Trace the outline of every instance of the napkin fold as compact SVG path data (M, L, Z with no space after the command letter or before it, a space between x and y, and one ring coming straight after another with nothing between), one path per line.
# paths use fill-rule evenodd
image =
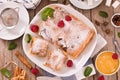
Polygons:
M92 55L91 54L91 58L92 58L104 47L107 43L105 39L99 34L97 36L97 43L94 51Z
M82 69L75 74L71 76L67 77L60 77L62 78L58 77L57 78L53 75L45 71L45 75L46 77L43 77L45 78L41 80L47 80L47 78L50 80L53 80L49 78L50 77L56 78L54 80L80 80L84 78L86 78L83 73L84 73L85 68L88 66L92 67L93 70L91 74L89 75L91 76L95 74L96 74L95 68L92 62L92 59L94 56L95 55L107 44L106 40L99 34L97 36L97 43L94 51L91 57L87 62ZM42 77L37 77L37 80L40 80L41 78ZM46 76L50 76L48 77Z

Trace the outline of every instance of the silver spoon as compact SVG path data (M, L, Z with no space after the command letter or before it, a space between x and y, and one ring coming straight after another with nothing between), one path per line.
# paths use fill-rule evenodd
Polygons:
M117 40L113 39L113 42L120 54L120 48L119 44Z

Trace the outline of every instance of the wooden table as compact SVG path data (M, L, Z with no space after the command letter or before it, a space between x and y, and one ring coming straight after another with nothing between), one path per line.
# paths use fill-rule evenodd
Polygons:
M106 7L105 5L105 1L107 0L103 0L102 4L94 9L90 10L85 10L79 9L73 6L76 10L82 13L92 21L95 25L98 33L102 35L107 41L109 43L100 51L108 50L112 51L116 51L117 53L117 50L115 46L113 45L112 40L112 39L116 39L120 44L120 39L117 34L118 34L119 31L120 33L120 29L118 27L117 29L113 27L110 23L110 20L111 17L114 13L119 12L120 12L120 7L119 7L115 9L114 9L111 7ZM16 50L19 50L24 57L26 57L27 60L29 60L24 53L23 49L22 48L22 37L19 38L15 40L9 41L8 41L0 39L0 67L1 67L11 60L15 61L18 65L27 71L27 75L29 76L29 80L35 80L36 77L32 74L28 68L25 68L27 67L22 64L14 54ZM59 3L66 4L64 5L70 4L69 0L58 0L58 2L51 2L48 0L42 0L38 7L34 10L28 10L30 16L30 20L34 19L33 18L39 10L45 6L52 3ZM120 71L117 72L117 73L111 76L105 76L106 80L120 80ZM8 48L8 44L11 42L16 42L18 45L17 49L13 50L14 51L9 51ZM104 10L104 11L108 12L109 16L108 18L103 18L98 15L98 13L100 10ZM97 80L97 79L100 74L97 71L97 74L88 78L84 79L85 80ZM98 22L102 23L106 21L109 22L109 24L106 26L101 25L99 26L95 24L95 20L100 21ZM0 80L7 80L7 79L0 74ZM35 64L30 61L29 61L32 65L34 67L38 67ZM8 67L12 70L13 68L13 66ZM42 76L43 75L45 74L42 74L42 69L41 71L40 70ZM106 30L108 30L107 34L106 31ZM112 0L114 1L116 0ZM110 29L110 33L109 31Z

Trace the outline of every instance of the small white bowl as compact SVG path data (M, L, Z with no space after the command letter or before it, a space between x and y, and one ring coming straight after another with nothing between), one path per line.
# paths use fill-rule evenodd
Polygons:
M111 24L116 28L120 28L120 26L115 25L112 20L113 19L115 15L120 15L120 13L115 13L111 18Z
M115 53L116 52L108 51L105 51L101 52L101 53L97 55L95 62L95 66L98 72L103 75L109 76L115 74L117 71L118 73L118 71L120 67L120 59L118 54L118 56L119 64L117 69L115 69L117 70L112 73L108 74L106 74L104 73L99 70L96 64L96 62L99 56L104 53L107 52ZM109 65L109 64L108 63L108 65Z

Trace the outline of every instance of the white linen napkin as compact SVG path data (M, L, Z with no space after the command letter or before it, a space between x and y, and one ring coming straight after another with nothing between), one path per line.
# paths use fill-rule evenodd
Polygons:
M106 40L99 34L97 36L97 42L96 47L91 57L88 61L83 68L74 75L67 77L61 77L63 78L57 77L58 78L54 77L55 76L47 72L45 72L45 74L44 78L38 77L37 76L37 80L42 80L40 79L45 80L49 80L47 79L52 80L80 80L84 78L85 78L84 73L85 68L88 66L92 67L93 70L91 74L89 75L91 76L95 74L96 74L95 68L92 62L91 58L95 57L93 56L95 55L107 44ZM52 77L52 79L49 78ZM42 77L43 77L43 76L42 75ZM45 78L45 76L46 76L46 77ZM50 77L47 77L48 76Z
M91 74L89 75L91 76L95 74L96 74L95 68L92 62L93 61L89 61L90 59L88 61L86 64L88 65L85 66L79 71L75 74L76 78L76 80L79 80L85 78L84 74L83 74L86 67L88 66L92 67L93 70ZM107 43L105 39L99 34L97 36L97 43L94 51L91 57L92 58L104 47Z
M92 58L104 47L107 43L105 39L99 34L97 36L97 43L94 51L92 55L91 54L91 58Z

